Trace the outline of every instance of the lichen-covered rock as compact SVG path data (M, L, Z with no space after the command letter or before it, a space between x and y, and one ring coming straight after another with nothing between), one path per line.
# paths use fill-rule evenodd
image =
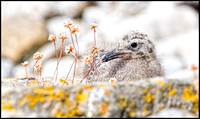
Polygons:
M184 80L186 81L174 79L172 80L165 79L165 80L154 78L155 79L142 80L135 82L100 83L90 84L79 84L60 86L21 86L6 86L6 81L7 79L3 79L1 107L4 117L67 117L146 117L155 114L164 108L178 108L184 110L186 110L191 113L195 116L199 116L198 114L199 96L197 90L195 89L192 81ZM12 113L8 113L9 110Z

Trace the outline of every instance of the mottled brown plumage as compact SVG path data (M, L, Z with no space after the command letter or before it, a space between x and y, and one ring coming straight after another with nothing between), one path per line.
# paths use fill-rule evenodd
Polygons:
M117 44L116 48L108 52L103 50L100 50L100 51L96 58L93 68L87 76L86 78L87 82L100 81L107 81L111 78L115 78L119 81L123 81L136 80L150 78L164 75L163 70L161 66L156 57L154 44L149 39L147 35L136 31L132 31L123 37L121 42ZM87 63L85 66L85 72L87 72L90 66Z

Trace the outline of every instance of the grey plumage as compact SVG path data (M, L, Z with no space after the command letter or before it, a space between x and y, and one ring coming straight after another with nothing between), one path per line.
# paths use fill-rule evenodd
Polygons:
M119 81L137 80L142 79L155 77L164 75L163 70L161 66L156 57L154 44L149 39L147 35L143 33L141 33L137 31L131 31L131 32L125 35L120 43L118 43L116 47L110 51L106 51L102 49L96 57L93 68L87 76L86 78L87 82L100 81L107 81L111 78L115 78ZM87 72L90 66L86 63L84 70L85 68L85 73Z

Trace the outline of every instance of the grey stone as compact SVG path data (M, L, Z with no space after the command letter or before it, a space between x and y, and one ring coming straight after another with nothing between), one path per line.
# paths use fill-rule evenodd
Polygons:
M3 57L1 57L1 77L11 78L12 76L12 71L13 65L14 65L12 61L7 58Z

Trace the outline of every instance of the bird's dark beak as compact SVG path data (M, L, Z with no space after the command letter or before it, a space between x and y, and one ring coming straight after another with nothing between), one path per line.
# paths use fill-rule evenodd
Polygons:
M124 58L126 54L130 54L125 52L120 52L116 50L116 48L106 53L102 58L102 62L106 62L117 58Z

